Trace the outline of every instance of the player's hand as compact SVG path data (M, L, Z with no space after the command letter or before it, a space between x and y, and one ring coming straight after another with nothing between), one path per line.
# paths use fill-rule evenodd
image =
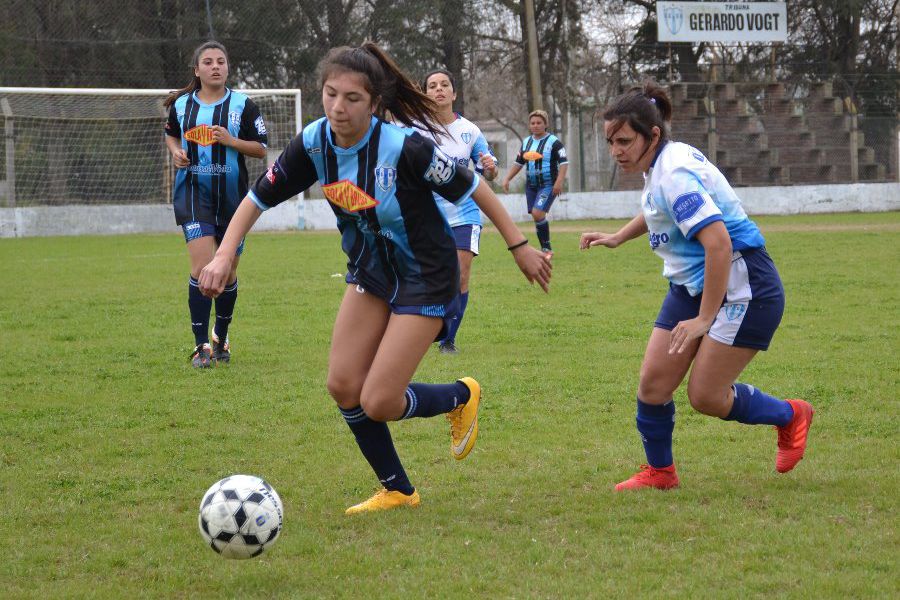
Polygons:
M231 271L232 261L225 257L216 255L211 262L206 265L202 270L198 279L199 287L202 294L210 298L214 298L221 294L224 288Z
M180 149L172 154L174 166L179 169L188 167L191 164L184 149Z
M549 287L552 271L552 253L543 253L534 248L529 245L524 245L512 251L515 260L520 269L531 284L537 282L545 292L549 293Z
M509 191L509 181L505 179L502 185L504 192L508 193Z
M211 126L210 128L214 142L229 146L233 145L233 138L226 128L219 126Z
M563 187L561 183L557 183L553 185L552 189L552 193L554 197L558 197L562 192Z
M496 164L491 155L486 155L480 152L479 155L479 160L483 169L486 171L495 171L497 167Z
M582 234L580 241L580 249L585 250L595 246L605 246L609 248L615 248L620 245L618 238L613 234L609 234L598 232L587 232Z
M698 317L684 321L679 322L671 332L668 354L681 354L690 346L692 341L700 338L708 332L713 322L699 316Z

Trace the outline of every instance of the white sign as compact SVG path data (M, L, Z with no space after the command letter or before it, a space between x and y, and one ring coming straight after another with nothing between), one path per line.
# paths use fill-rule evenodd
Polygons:
M657 1L657 14L658 42L787 42L787 14L785 2L695 2Z

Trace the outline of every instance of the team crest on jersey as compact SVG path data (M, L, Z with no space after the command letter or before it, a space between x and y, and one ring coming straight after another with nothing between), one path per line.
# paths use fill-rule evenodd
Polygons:
M376 168L374 172L377 184L379 188L386 192L392 188L396 179L397 170L394 168L386 166L381 166Z
M535 161L543 159L543 154L535 151L528 151L522 154L522 158L527 161Z
M341 208L350 212L355 212L377 206L379 202L367 194L360 188L348 180L345 179L340 181L322 186L323 193L331 203Z
M439 186L444 185L452 179L455 173L456 167L456 162L437 148L435 148L433 154L431 162L425 174L425 179L430 181Z
M465 132L461 134L461 139L464 144L469 144L472 138L472 134L469 132Z
M202 146L211 146L214 142L212 130L207 124L201 124L185 132L184 137L188 141L196 143Z
M731 321L738 319L745 313L746 307L744 304L729 304L724 307L725 311L725 315L728 320Z
M240 127L240 118L241 118L239 113L232 110L229 114L229 120L232 125L236 127Z

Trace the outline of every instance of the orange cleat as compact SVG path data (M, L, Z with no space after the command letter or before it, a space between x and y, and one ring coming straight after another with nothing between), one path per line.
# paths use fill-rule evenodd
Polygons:
M676 472L674 464L664 468L655 468L646 464L640 466L640 471L627 480L620 483L615 486L615 491L620 491L647 488L654 488L664 490L672 489L679 486L679 479Z
M776 461L776 470L780 473L786 473L793 469L803 457L806 449L809 429L811 425L814 413L812 406L806 401L798 399L787 399L794 411L794 415L790 422L784 426L776 426L778 433L778 447Z

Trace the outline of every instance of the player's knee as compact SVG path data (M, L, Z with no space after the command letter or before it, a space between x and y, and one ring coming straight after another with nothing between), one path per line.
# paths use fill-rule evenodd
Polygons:
M672 399L673 391L666 386L662 385L651 377L643 377L642 375L638 389L638 397L642 402L656 405L665 403Z
M367 393L360 396L360 405L368 417L374 421L385 422L393 420L395 417L392 403L385 398L377 394Z
M329 373L326 385L329 393L341 409L351 409L360 405L360 386L356 384L349 379L336 374Z
M691 380L688 385L687 393L690 404L693 409L703 414L707 415L718 416L721 412L725 398L725 394L720 390L711 390L708 386L704 386L702 382Z

